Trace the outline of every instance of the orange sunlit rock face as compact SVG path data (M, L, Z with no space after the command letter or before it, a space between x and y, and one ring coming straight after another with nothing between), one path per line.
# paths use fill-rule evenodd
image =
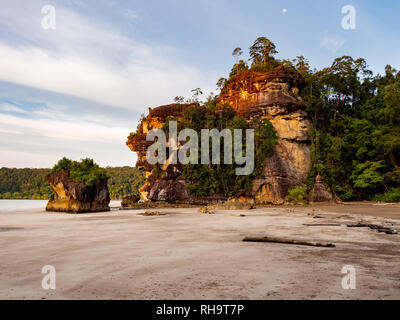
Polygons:
M306 105L299 96L299 89L304 85L304 81L299 73L290 73L282 67L278 67L274 71L267 73L260 73L249 70L243 72L237 76L228 85L224 93L219 96L219 105L227 104L231 106L237 114L247 119L268 119L272 124L277 132L278 142L273 156L267 159L264 169L264 177L261 177L253 182L252 193L257 204L280 204L284 203L289 190L303 183L307 176L311 162L310 157L310 145L309 138L307 133L310 125L309 117L306 111Z
M267 109L276 105L282 108L298 108L305 107L304 103L298 97L299 88L303 87L304 81L300 74L294 73L290 73L281 66L276 69L268 73L262 73L246 70L235 77L228 85L226 89L219 97L219 104L228 104L235 110L238 115L248 118L253 117L258 117L262 114L267 114L272 113Z
M188 198L188 194L184 180L176 178L181 177L182 165L163 166L165 173L172 171L176 171L174 179L166 179L165 175L161 180L158 172L156 172L155 168L146 161L146 153L147 149L153 142L146 141L146 135L150 130L162 128L168 117L173 117L180 119L183 117L185 109L198 104L172 104L149 109L149 113L146 117L142 119L136 134L129 136L126 144L131 150L137 153L138 158L136 167L144 171L146 175L147 181L139 190L142 199L146 201L151 200L175 202L178 201L183 201Z

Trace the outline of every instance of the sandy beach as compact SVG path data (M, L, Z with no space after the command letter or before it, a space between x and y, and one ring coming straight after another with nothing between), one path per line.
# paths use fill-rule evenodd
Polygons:
M400 230L400 204L351 203L344 205L329 205L264 207L249 211L217 211L214 215L201 214L195 209L156 209L167 215L146 217L139 214L145 210L113 210L108 213L74 215L46 212L37 209L0 213L0 299L400 299L400 235L390 235L366 228L348 228L347 224L361 221L383 225ZM275 236L300 239L334 242L336 248L325 248L269 243L250 243L241 241L245 236ZM53 265L56 270L56 290L43 290L41 284L43 276L41 272L44 265ZM346 290L342 289L342 267L351 264L356 270L356 290ZM305 226L304 224L339 224L339 226Z

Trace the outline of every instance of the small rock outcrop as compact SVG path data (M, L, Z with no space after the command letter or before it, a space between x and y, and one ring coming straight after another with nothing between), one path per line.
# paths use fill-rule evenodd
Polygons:
M311 193L310 201L313 202L330 202L334 201L334 198L332 194L323 182L323 181L322 177L318 174L315 180L315 184L313 189Z
M127 208L135 206L138 202L140 200L140 196L135 194L134 195L130 195L123 198L121 204L121 205L123 208Z
M109 202L110 204L110 198L107 183L107 179L102 179L95 182L92 186L88 186L83 183L76 182L71 179L68 171L61 171L59 172L51 173L45 177L46 181L52 186L55 192L46 207L46 211L64 212L73 213L97 212L106 211L110 211Z

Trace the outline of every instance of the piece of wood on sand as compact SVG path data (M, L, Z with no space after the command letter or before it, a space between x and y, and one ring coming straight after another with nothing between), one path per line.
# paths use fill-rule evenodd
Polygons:
M332 248L336 246L332 243L324 242L311 241L301 240L291 239L272 237L245 237L242 241L249 242L264 242L277 243L286 244L301 245L308 246L323 247L327 247Z
M304 226L317 227L337 227L342 225L338 223L327 223L325 224L303 224Z
M398 231L391 228L379 225L371 224L365 224L359 223L357 224L348 224L347 227L352 228L369 228L373 230L376 230L381 233L385 233L390 235L397 234L398 234Z

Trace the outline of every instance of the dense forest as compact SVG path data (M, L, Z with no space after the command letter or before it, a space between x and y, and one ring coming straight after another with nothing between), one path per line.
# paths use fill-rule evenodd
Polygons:
M355 59L349 56L344 56L334 60L331 66L320 70L310 70L308 61L301 56L288 66L296 68L302 74L306 81L306 85L301 94L303 98L309 105L309 112L313 124L309 134L312 141L312 167L307 183L310 188L315 176L320 173L338 198L348 201L357 200L400 201L400 73L388 65L383 76L379 75L374 76L368 68L366 61L362 58Z
M259 37L249 49L250 64L238 58L244 53L240 47L232 51L236 61L228 78L220 78L217 85L222 93L226 91L229 84L242 72L249 70L260 72L268 72L283 66L287 71L300 74L306 82L299 94L307 104L312 124L309 134L312 145L312 165L306 184L298 187L290 193L302 192L301 198L306 198L312 189L317 175L319 173L337 198L345 201L364 200L387 201L400 201L400 72L387 64L383 75L373 75L364 59L345 56L335 59L330 66L319 70L311 68L308 60L302 56L289 60L275 58L278 52L274 43L265 37ZM208 187L211 185L219 185L224 174L215 176L212 168L202 168L198 166L187 168L186 173L187 179L200 181L194 186L195 193L209 193L221 187ZM245 181L237 181L228 173L231 180L225 184L238 183L236 187L229 187L228 192L244 186ZM215 107L217 96L211 95L204 104L207 107ZM193 90L194 96L186 102L198 101L197 96L202 91L198 88ZM188 124L187 120L197 118L192 114L188 114L184 120L189 126L197 125L193 120ZM183 103L184 97L176 97L174 102ZM230 127L235 126L228 115ZM188 113L196 111L188 109Z
M52 169L18 169L0 168L0 199L49 199L53 191L49 184L44 179L45 175L49 174ZM126 166L124 167L108 167L104 169L109 178L108 185L111 199L115 200L119 200L123 197L131 194L138 193L138 189L144 182L144 178L143 173L136 169L131 167Z

